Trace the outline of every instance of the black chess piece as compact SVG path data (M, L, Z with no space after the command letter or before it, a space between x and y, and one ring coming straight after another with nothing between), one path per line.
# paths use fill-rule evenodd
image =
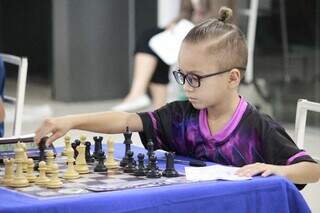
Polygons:
M151 163L150 158L153 154L154 156L154 144L152 140L153 139L148 139L147 148L147 153L148 159L147 170L150 170Z
M125 138L124 142L125 146L125 155L121 161L120 164L121 167L125 167L127 164L127 152L131 150L132 139L131 141L132 132L129 129L129 127L126 127L126 129L125 133L123 133Z
M152 155L151 155L149 160L150 162L150 169L147 171L146 176L148 178L160 178L161 176L161 172L158 167L157 164L157 158L154 154Z
M77 146L78 146L76 142L73 142L71 145L72 149L73 147L74 155L74 159L76 159L78 155L78 153Z
M104 162L105 158L106 158L104 154L106 154L102 151L100 151L97 156L98 160L98 163L94 169L94 172L107 172L107 168L104 164Z
M94 151L93 155L92 155L94 159L98 160L98 154L101 150L102 152L102 143L103 137L99 136L94 136L96 137L93 137L95 143L94 146Z
M86 149L85 150L85 158L87 163L92 163L94 162L94 158L92 157L90 152L91 144L88 140L87 142L85 142Z
M39 167L39 162L44 161L46 161L45 153L46 145L46 140L47 142L48 137L43 137L42 139L41 137L39 144L38 143L39 154L39 158L37 162L35 164L34 168L37 172Z
M134 173L135 176L145 176L146 174L146 169L144 165L144 154L140 153L139 153L137 157L138 157L138 167L136 171Z
M136 170L135 164L136 164L134 159L133 157L134 153L130 150L129 150L126 155L127 157L127 163L123 170L126 173L134 173Z
M152 140L153 139L149 139L147 143L147 154L149 159L150 157L154 152L154 144Z
M169 177L178 177L179 175L179 173L175 170L174 165L174 153L170 152L166 152L168 153L165 153L166 159L166 169L162 172L162 176Z

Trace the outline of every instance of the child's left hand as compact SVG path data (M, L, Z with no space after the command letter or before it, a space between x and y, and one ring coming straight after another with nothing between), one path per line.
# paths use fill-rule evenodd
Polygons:
M278 166L269 164L259 163L256 163L252 164L246 165L237 170L235 174L239 176L244 176L249 177L261 174L261 176L265 177L269 176L273 174L283 176L285 176L282 166Z

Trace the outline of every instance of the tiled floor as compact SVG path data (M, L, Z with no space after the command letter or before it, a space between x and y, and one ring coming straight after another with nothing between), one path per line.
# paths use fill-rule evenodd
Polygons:
M37 83L28 83L26 91L26 95L24 113L22 131L23 129L23 134L32 133L40 125L44 118L51 116L58 116L68 114L102 111L108 110L110 107L119 102L119 100L78 103L64 103L51 100L50 90L48 86ZM306 131L305 143L306 150L316 157L320 158L320 145L319 140L320 136L320 132L318 128L314 128L308 127ZM320 212L319 193L320 195L320 184L319 182L315 184L310 184L301 192L309 204L313 212ZM13 105L6 105L6 135L10 136L12 131L13 109ZM14 95L15 91L15 83L9 80L7 83L7 94ZM255 100L257 99L252 89L248 88L245 92L250 99ZM137 134L133 134L133 142L138 145L141 145L140 140ZM288 123L285 127L292 136L293 134L293 125ZM122 141L123 137L119 134L114 136L116 141ZM71 131L71 136L79 136L79 131ZM96 133L83 132L89 137L95 135ZM58 140L57 145L62 144L62 140Z

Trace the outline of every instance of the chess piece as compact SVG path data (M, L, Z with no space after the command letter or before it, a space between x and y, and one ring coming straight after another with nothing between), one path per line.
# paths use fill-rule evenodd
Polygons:
M135 176L145 176L146 174L146 168L144 166L144 155L145 154L139 153L137 157L138 157L138 167L136 171L134 173Z
M68 148L70 149L67 149L67 169L65 173L64 174L63 178L68 180L75 179L79 178L80 177L78 172L75 169L74 164L75 160L73 156L74 156L74 152L72 148Z
M91 143L88 141L86 142L85 143L86 148L85 151L85 158L87 163L93 163L94 161L94 159L91 155L90 151L91 147Z
M134 173L136 171L135 164L133 157L134 154L130 149L127 153L127 164L124 168L123 171L126 173Z
M35 170L38 170L39 164L39 162L44 161L45 161L45 156L46 142L48 138L49 137L44 137L40 139L40 143L38 144L39 154L39 159L37 163L35 165Z
M87 163L86 164L85 153L85 144L86 137L84 136L80 136L80 144L77 148L78 153L79 153L76 159L76 163L75 167L76 171L80 174L85 174L89 173L89 169Z
M71 146L73 150L74 156L72 156L76 159L78 155L77 146L78 146L76 142L73 142L71 145Z
M58 178L59 170L58 166L55 162L52 166L52 170L51 171L52 175L46 186L49 188L60 188L64 185L63 184L59 177Z
M21 142L21 146L23 150L23 154L24 158L23 163L23 172L26 172L27 170L27 165L28 167L27 163L28 157L27 153L27 149L26 144Z
M97 153L98 163L94 169L94 172L107 172L107 168L104 164L105 156L103 151L99 151L101 152Z
M55 160L54 154L52 150L48 150L50 151L47 151L47 171L46 171L48 174L51 173L52 169L52 167L54 164L54 158Z
M35 182L36 178L38 178L34 175L33 171L34 165L33 159L31 158L30 157L27 161L27 170L26 177L30 183Z
M5 169L5 173L3 178L2 181L1 181L3 185L8 186L9 186L12 180L13 180L14 174L14 167L13 169L14 163L14 159L8 159L6 158L2 161L4 161Z
M64 149L61 154L63 156L67 156L67 151L69 148L70 146L71 148L71 139L70 135L66 135L64 138L64 141L65 145Z
M108 151L107 160L105 162L105 166L109 169L114 169L118 167L118 163L114 160L114 144L112 138L110 137L107 142Z
M154 144L152 140L153 139L148 139L147 148L147 153L148 159L147 170L150 170L151 163L150 158L153 154L154 156Z
M15 157L16 171L12 181L11 181L9 185L12 187L24 187L29 186L29 182L28 180L23 173L23 164L25 160L25 157L23 148L20 142L19 141L16 145L15 152Z
M161 173L157 166L157 158L154 154L152 155L151 155L149 160L150 162L150 170L147 171L146 176L148 178L159 178L161 177Z
M38 168L39 172L39 176L36 178L35 183L36 184L41 186L45 186L48 183L49 179L46 175L46 170L47 170L45 161L41 161L40 163L39 161L39 166Z
M177 171L175 170L174 165L174 153L170 152L166 153L165 152L166 160L166 169L162 172L162 176L169 177L178 177L179 175Z
M95 143L94 146L94 151L93 155L92 155L94 159L98 160L99 154L102 150L102 143L103 137L99 136L100 137L96 136L94 137L93 138Z
M121 161L120 164L121 167L125 167L127 164L127 152L131 150L132 139L131 141L132 132L130 130L129 132L129 127L126 127L126 130L124 134L125 140L124 139L125 149L125 155Z

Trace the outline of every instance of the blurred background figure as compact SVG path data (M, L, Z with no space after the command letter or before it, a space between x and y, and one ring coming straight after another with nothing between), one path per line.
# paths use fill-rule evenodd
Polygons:
M129 92L120 104L112 108L113 110L126 111L135 111L147 107L152 103L154 109L160 108L162 106L167 102L167 86L169 82L169 75L170 65L164 62L150 47L149 42L152 37L166 30L171 30L180 20L185 19L190 21L196 24L208 18L217 16L218 10L221 6L227 6L234 9L234 5L233 1L227 0L181 0L180 5L180 11L178 17L176 18L163 28L157 27L145 31L141 37L137 40L134 56L134 63L132 84Z

